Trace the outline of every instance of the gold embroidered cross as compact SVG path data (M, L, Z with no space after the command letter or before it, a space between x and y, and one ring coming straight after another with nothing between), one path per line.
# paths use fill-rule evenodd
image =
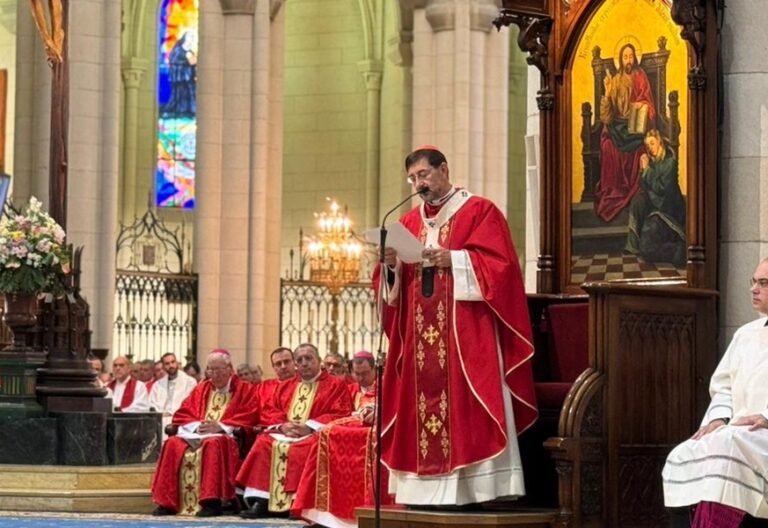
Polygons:
M433 345L439 334L435 329L433 325L430 325L426 332L422 333L422 337L429 342L430 345Z
M440 421L434 414L431 416L429 421L424 424L434 436L442 427L444 422Z

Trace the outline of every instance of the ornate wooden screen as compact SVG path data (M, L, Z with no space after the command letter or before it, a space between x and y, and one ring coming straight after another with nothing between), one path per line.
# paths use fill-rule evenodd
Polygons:
M540 241L537 281L538 293L589 293L589 366L572 385L560 414L557 435L546 442L556 461L559 490L557 526L655 527L666 524L660 470L670 449L693 433L707 402L707 384L717 359L717 189L720 149L718 133L721 77L718 67L720 2L713 0L505 0L496 26L518 25L518 44L541 74L541 86L536 98L540 114ZM616 209L597 203L615 174L601 169L620 146L626 147L627 175L629 184L642 184L651 162L671 161L684 204L684 215L666 224L684 244L678 264L669 266L654 265L652 278L643 266L649 260L641 249L639 259L630 240L637 188L626 193ZM645 127L628 106L625 123L614 122L609 100L615 81L629 86L624 76L632 78L632 107L645 107ZM618 144L627 137L615 132L621 124L637 144ZM591 260L581 269L582 256Z

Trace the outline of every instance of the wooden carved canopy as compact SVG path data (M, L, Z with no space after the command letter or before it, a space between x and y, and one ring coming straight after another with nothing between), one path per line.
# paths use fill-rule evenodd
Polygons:
M600 138L599 104L604 72L615 73L616 50L594 47L592 60L596 100L585 98L581 145L574 145L582 119L574 109L573 93L574 85L573 70L576 51L585 36L589 38L601 6L616 5L616 0L503 0L503 6L495 23L499 28L513 24L519 27L518 44L528 55L528 63L537 67L542 79L537 99L540 114L540 243L538 263L537 290L541 293L575 293L580 291L580 283L589 280L611 280L610 276L601 279L574 273L574 262L585 250L574 247L579 226L574 187L574 175L584 165L584 179L589 183L590 162L601 163L598 143ZM657 95L664 99L655 102L664 126L661 130L668 145L681 155L679 181L685 197L685 208L676 280L692 287L715 289L717 273L717 185L720 160L719 119L720 90L718 62L719 42L717 0L641 0L656 9L666 8L669 22L662 28L683 44L683 54L687 48L687 76L678 71L683 82L667 87L669 46L665 37L645 40L642 55L638 56ZM617 230L616 221L606 222L602 231ZM618 30L628 34L631 42L633 28L623 26ZM674 144L676 136L684 141L679 147ZM615 248L617 259L622 256L621 248ZM679 48L673 55L676 60L681 56ZM578 204L580 209L589 209L588 204ZM592 189L586 189L585 196L591 196ZM588 134L595 140L590 144Z

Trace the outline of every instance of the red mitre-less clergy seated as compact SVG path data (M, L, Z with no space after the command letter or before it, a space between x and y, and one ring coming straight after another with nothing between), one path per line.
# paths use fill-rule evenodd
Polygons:
M184 514L195 514L200 502L218 499L235 500L234 480L239 466L239 446L231 435L223 434L203 439L197 449L191 449L190 442L178 436L169 437L163 447L152 484L153 501L160 506ZM210 379L200 382L173 416L172 424L179 426L204 420L217 421L227 426L248 428L258 424L260 407L257 385L242 382L236 375L231 375L227 392L217 391Z
M350 528L356 526L355 509L361 506L374 503L375 455L375 436L373 427L364 421L358 411L367 406L375 405L375 385L364 391L358 383L358 390L355 395L355 412L352 416L336 420L320 431L308 457L291 510L294 515L330 528ZM382 505L393 504L391 497L386 494L388 479L384 468L382 483Z
M511 392L514 423L517 434L527 429L538 417L530 361L533 352L531 331L526 299L517 257L503 215L490 201L458 188L448 199L437 206L425 203L403 216L400 223L424 243L430 230L437 247L462 252L468 256L470 264L466 269L438 269L434 274L434 294L426 298L422 292L422 264L402 265L399 277L385 307L384 324L391 344L383 381L383 459L389 469L421 476L447 475L455 470L497 457L508 446L508 434L502 390ZM469 277L475 277L481 297L472 302L456 301L454 289L456 281ZM377 267L374 286L377 290L381 270ZM489 368L489 361L502 363L500 369Z
M315 435L299 439L286 439L281 435L265 431L257 439L237 475L237 486L245 490L244 497L248 498L255 497L269 499L269 510L275 512L288 511ZM276 390L272 401L264 411L264 424L281 424L286 422L305 423L313 428L350 414L352 410L351 398L345 380L322 371L315 380L306 382L297 376L281 383ZM287 441L277 441L275 437L280 438Z

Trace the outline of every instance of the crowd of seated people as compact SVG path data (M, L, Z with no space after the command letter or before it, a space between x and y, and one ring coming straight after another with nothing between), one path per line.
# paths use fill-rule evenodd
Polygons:
M196 385L173 414L152 483L152 496L156 506L155 515L180 515L215 516L231 510L238 511L243 518L286 516L291 512L307 519L319 518L330 526L354 522L354 508L372 500L371 468L373 463L370 446L375 396L375 372L373 355L368 352L357 352L351 362L352 378L346 360L340 356L331 357L340 364L327 369L315 345L304 343L294 351L280 346L269 355L276 378L260 381L260 370L240 365L236 369L227 350L216 349L207 356L204 380ZM345 487L345 501L328 503L323 496L315 496L316 482ZM327 443L338 441L354 444L354 449L331 462L335 472L329 474Z

